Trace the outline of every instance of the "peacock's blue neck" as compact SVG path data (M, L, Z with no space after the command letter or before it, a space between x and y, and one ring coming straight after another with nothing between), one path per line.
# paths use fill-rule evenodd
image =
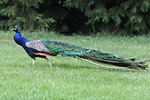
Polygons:
M15 34L14 37L15 42L19 45L23 47L27 47L25 45L25 43L29 41L29 40L26 39L22 37L20 31L19 33L19 29Z
M33 51L31 48L26 47L26 42L30 41L26 39L27 38L22 37L20 32L17 28L15 35L14 34L14 39L16 43L24 48L24 49L28 54L31 58L34 58Z

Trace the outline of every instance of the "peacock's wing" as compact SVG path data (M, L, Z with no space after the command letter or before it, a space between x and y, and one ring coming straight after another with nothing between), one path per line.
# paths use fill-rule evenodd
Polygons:
M43 43L39 40L34 40L30 41L26 43L26 47L34 49L40 52L49 52L49 51Z

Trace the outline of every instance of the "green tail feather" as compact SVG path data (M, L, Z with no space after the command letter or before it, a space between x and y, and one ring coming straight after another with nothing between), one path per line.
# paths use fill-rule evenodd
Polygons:
M59 54L65 56L77 56L81 58L88 59L99 62L110 64L118 66L133 68L140 68L144 69L147 67L143 64L145 63L141 63L129 60L126 59L114 54L108 53L101 51L88 49L78 46L73 45L71 44L65 43L54 41L41 40L50 51L51 54L57 55Z
M105 63L114 65L119 66L131 68L140 68L145 69L146 68L145 64L141 62L137 62L129 60L128 60L117 55L112 54L103 52L102 51L92 50L91 49L90 53L88 49L87 54L79 56L80 57L85 59L89 59L95 61Z

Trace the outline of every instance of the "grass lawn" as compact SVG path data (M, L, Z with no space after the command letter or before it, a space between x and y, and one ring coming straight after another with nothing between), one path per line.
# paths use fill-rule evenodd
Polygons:
M20 46L16 45L13 39L14 32L8 32L0 31L0 100L150 100L150 70L136 70L123 68L119 69L111 69L117 67L110 65L105 65L100 63L100 67L74 58L57 56L58 57L49 57L53 66L54 67L50 68L45 60L41 59L37 59L36 65L32 68L32 60L25 52ZM101 50L112 53L122 56L126 58L136 58L143 61L150 58L150 37L145 36L133 37L126 37L104 36L99 35L95 36L70 36L72 37L57 35L59 34L50 33L38 32L38 34L35 32L31 33L27 32L22 32L24 37L33 40L41 39L48 40L60 41L82 46L88 48L96 49ZM113 68L105 68L101 67L104 66Z

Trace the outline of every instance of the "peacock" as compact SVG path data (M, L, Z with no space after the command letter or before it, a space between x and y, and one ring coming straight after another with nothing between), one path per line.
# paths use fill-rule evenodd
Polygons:
M48 60L47 56L58 56L56 55L68 56L78 58L95 61L98 62L115 65L117 66L129 68L138 68L145 69L146 67L146 65L142 62L138 62L128 59L126 59L117 55L101 51L97 50L88 49L80 46L72 45L72 44L55 41L43 40L29 40L21 36L21 32L18 29L17 25L15 25L12 30L15 31L14 39L15 41L18 45L22 46L27 53L33 60L33 67L36 62L36 59L37 57L45 59L48 62L49 66L52 66L49 59Z

